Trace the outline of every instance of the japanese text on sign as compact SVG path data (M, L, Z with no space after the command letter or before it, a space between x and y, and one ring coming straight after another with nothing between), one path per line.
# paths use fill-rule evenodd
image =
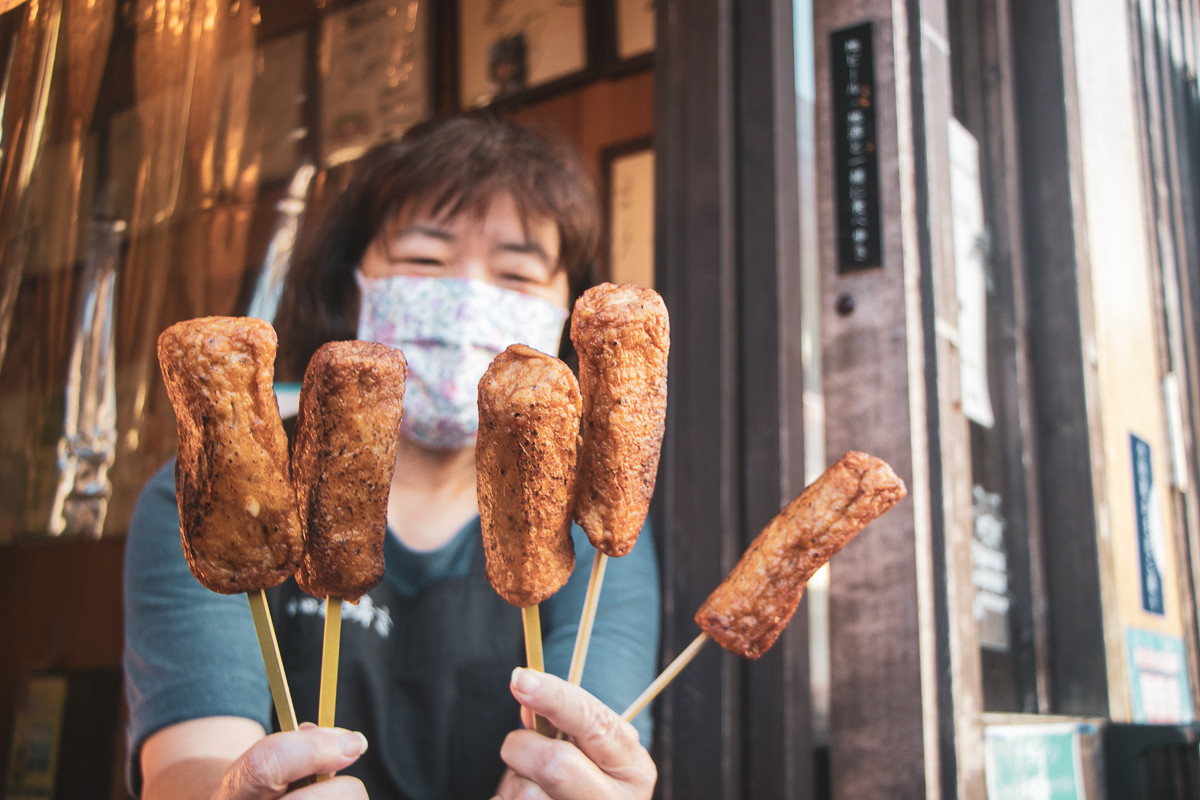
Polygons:
M831 35L834 116L835 180L837 199L839 273L881 266L881 234L875 124L872 25L868 23L835 32Z

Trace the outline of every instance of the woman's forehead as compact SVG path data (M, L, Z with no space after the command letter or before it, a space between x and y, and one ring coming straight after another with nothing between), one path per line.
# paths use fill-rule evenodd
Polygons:
M464 223L475 224L484 224L493 218L510 217L519 225L526 236L551 237L558 241L558 225L550 217L523 206L511 192L504 190L487 195L448 197L437 199L426 199L405 204L387 218L386 227L392 231L416 224L425 223L441 226L456 226Z

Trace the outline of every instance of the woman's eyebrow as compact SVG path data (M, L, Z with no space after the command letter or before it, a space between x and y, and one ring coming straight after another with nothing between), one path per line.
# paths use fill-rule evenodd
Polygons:
M453 242L456 237L449 231L444 229L429 225L417 223L398 228L391 234L395 238L400 238L414 234L449 242Z
M533 256L548 266L552 266L552 260L549 254L543 246L535 240L530 239L523 241L500 242L496 249L500 251Z

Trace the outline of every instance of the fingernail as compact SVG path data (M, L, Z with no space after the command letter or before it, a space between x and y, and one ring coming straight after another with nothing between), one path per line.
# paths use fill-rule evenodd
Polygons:
M519 693L525 695L531 695L537 692L541 685L541 674L535 670L517 667L513 672L512 677L512 686Z
M302 730L306 730L318 727L315 723L309 722L303 722L299 724L298 728Z
M360 732L349 732L339 737L338 742L338 746L342 755L348 757L355 757L360 756L367 751L368 746L368 742L365 736Z

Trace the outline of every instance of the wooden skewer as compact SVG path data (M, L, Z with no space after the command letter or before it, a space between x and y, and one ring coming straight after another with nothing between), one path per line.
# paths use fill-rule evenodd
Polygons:
M272 622L268 608L264 590L248 592L247 597L249 602L276 712L282 732L296 730L297 721Z
M524 626L527 666L531 669L544 673L543 647L542 642L539 607L534 605L522 609ZM541 717L535 714L533 718L535 731L547 736L551 735L549 723Z
M600 592L608 559L608 555L597 549L595 556L582 610L581 619L578 629L571 663L567 680L574 685L581 685L588 648L593 628ZM560 730L555 738L562 740L566 736Z
M334 727L337 681L339 662L342 601L341 597L329 596L326 602L326 608L318 716L318 725L322 727Z
M334 727L338 669L339 665L342 597L327 596L318 711L318 727ZM317 775L316 781L320 782L331 778L330 774Z
M632 721L642 709L654 699L684 668L710 639L708 635L702 631L691 644L674 659L671 663L629 707L622 714L622 718L628 721Z
M600 592L603 582L608 556L597 549L585 598L568 676L568 681L576 686L581 684L589 643L593 628Z

